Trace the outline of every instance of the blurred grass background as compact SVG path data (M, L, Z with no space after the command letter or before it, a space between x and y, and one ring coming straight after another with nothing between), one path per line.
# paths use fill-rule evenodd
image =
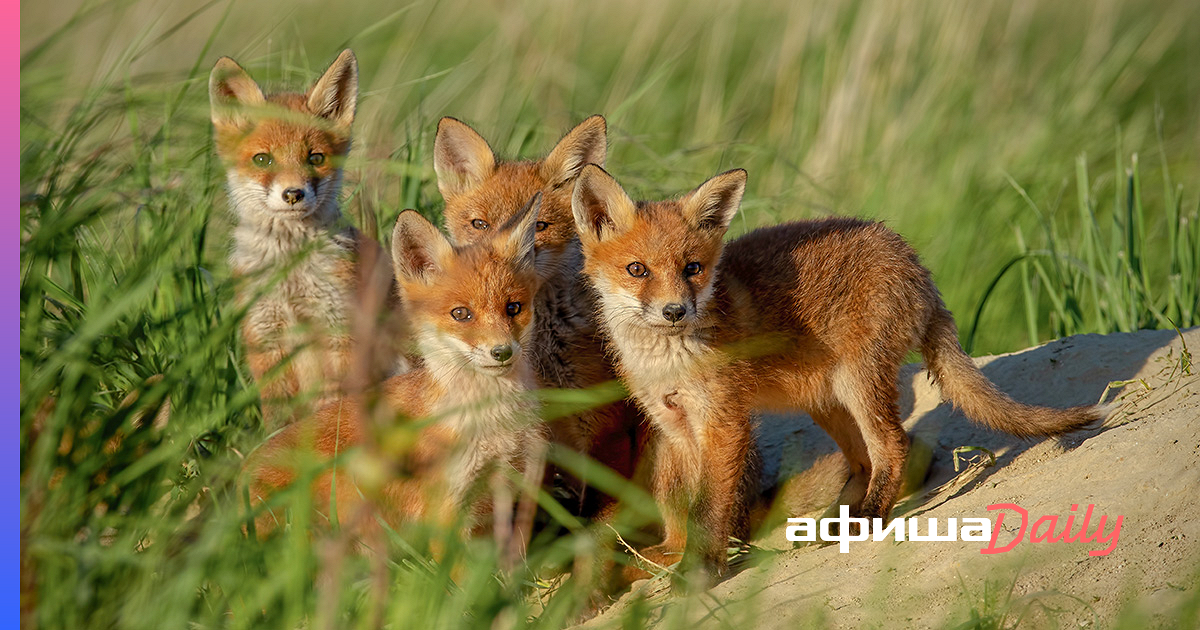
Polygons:
M232 55L269 89L307 87L343 47L353 47L360 61L360 105L347 188L348 208L367 229L386 235L400 209L413 206L435 219L441 211L430 158L437 119L450 114L473 124L504 157L541 155L572 125L596 112L610 121L609 168L633 194L649 198L678 194L725 168L746 167L751 179L735 233L785 220L845 213L883 219L921 252L974 353L1011 351L1058 335L1197 324L1200 228L1200 2L1162 0L872 1L586 2L445 0L409 3L62 1L21 5L22 530L37 565L45 627L293 627L319 607L311 586L321 544L302 531L264 546L242 540L236 464L258 441L256 393L243 367L226 263L231 220L210 138L206 81L217 56ZM381 615L396 621L424 616L451 625L503 613L520 623L534 610L518 587L489 580L486 561L475 580L452 588L445 573L406 559L393 564L388 593L423 592L423 604L392 596ZM347 578L343 597L317 611L314 627L344 607L371 627L375 585ZM532 623L553 627L574 614L580 599L570 593ZM169 395L172 422L155 427L151 419ZM562 563L565 542L546 552Z
M331 9L312 2L184 4L144 1L84 3L74 15L63 2L46 11L28 4L22 18L23 141L30 144L59 131L83 98L99 99L92 110L107 109L75 150L104 148L102 159L129 162L132 150L152 151L151 189L169 177L193 186L207 133L206 74L217 56L230 54L266 83L278 87L308 84L345 45L355 48L361 63L362 93L351 179L363 185L358 193L385 227L399 210L411 205L435 215L440 204L428 155L438 117L451 114L475 125L503 155L514 156L543 152L568 128L592 112L607 115L611 128L610 169L634 192L651 198L681 192L724 168L747 167L751 177L741 229L838 212L883 219L917 246L964 329L993 275L1020 250L1013 227L1038 239L1039 220L1008 180L1017 183L1048 215L1076 214L1076 159L1082 155L1092 177L1081 188L1098 201L1102 229L1123 206L1125 171L1134 152L1141 156L1147 242L1166 242L1168 205L1174 200L1194 217L1199 191L1188 187L1180 200L1164 199L1163 169L1168 166L1173 182L1193 183L1200 172L1200 37L1200 8L1195 3L1104 0L1093 2L830 2L556 3L420 2L393 7L351 0ZM1047 327L1031 340L1015 275L1000 287L979 328L975 352L1010 351L1050 337ZM1170 271L1164 247L1148 252L1149 275L1164 280ZM216 219L228 221L220 195L195 198L193 205L217 205ZM28 192L37 192L37 173L22 170ZM153 137L168 124L171 138ZM1068 221L1067 236L1083 228Z

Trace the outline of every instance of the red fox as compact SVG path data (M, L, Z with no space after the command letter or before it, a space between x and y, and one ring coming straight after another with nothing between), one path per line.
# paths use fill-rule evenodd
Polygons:
M739 168L716 176L676 200L635 203L603 168L589 164L580 173L573 194L573 209L585 257L584 272L599 296L602 323L618 354L620 374L662 437L656 447L653 489L664 515L665 540L644 554L667 565L687 546L686 564L700 562L711 578L724 571L727 536L746 529L752 410L805 410L832 436L850 463L851 475L838 500L855 516L886 518L896 501L909 444L898 410L898 371L909 349L919 349L944 395L969 417L990 427L1023 437L1059 435L1101 419L1095 406L1059 410L1019 404L995 388L960 348L955 322L914 250L899 236L880 224L846 217L790 223L759 229L723 245L723 238L743 196L747 173Z
M537 266L543 284L532 304L539 314L530 352L541 387L573 389L590 387L617 379L595 318L595 300L579 273L583 265L571 209L572 182L584 164L604 162L607 147L605 118L597 115L587 118L563 137L545 159L532 161L498 161L488 143L468 125L447 116L439 122L434 151L439 190L445 199L445 226L456 243L469 243L488 236L491 230L507 221L528 197L539 191L544 195L537 223ZM550 423L554 441L589 456L631 478L638 448L640 416L632 405L621 401ZM600 498L576 485L573 508L582 513L594 512L601 507Z
M346 49L307 92L265 95L248 73L227 56L217 61L210 77L210 96L217 154L226 168L229 199L237 220L230 264L240 279L237 301L248 309L242 328L251 372L260 386L268 425L277 425L286 418L274 404L301 394L332 394L346 377L351 350L351 313L373 298L382 302L391 296L391 273L382 247L347 223L340 210L342 167L350 148L357 93L357 67L354 53ZM378 379L399 361L403 334L384 334L385 344L372 345L379 363ZM393 324L402 325L402 318L391 317ZM379 263L359 268L365 260Z
M430 418L433 422L419 431L402 463L398 463L371 503L391 527L419 519L448 525L466 512L468 526L480 524L490 505L479 486L510 467L525 471L529 486L539 484L546 441L531 392L536 386L529 350L536 316L532 305L538 282L534 264L536 198L509 221L472 246L453 247L433 225L412 210L400 214L393 235L393 258L401 294L422 361L418 367L385 380L379 400L390 417ZM275 435L257 452L248 466L254 503L295 482L298 457L315 456L324 461L368 442L368 418L357 402L340 398ZM331 485L343 525L360 534L375 526L374 518L355 518L372 492L359 484L351 467L339 465L317 477L311 487L313 503L323 513L330 509ZM260 535L276 527L275 516L266 511L255 520Z

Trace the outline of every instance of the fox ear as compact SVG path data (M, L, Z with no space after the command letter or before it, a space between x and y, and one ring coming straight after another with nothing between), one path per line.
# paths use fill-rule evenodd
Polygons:
M333 63L308 91L307 98L307 108L314 114L330 121L336 126L348 129L352 124L355 116L358 85L357 59L351 49L345 49Z
M439 190L444 198L449 198L466 192L475 187L495 170L495 158L492 150L484 138L467 125L451 117L444 117L439 121L434 148L434 165Z
M739 208L746 184L747 174L744 169L734 169L711 178L683 198L683 216L693 228L705 230L714 230L725 231Z
M550 184L555 185L574 178L586 164L592 163L604 167L607 149L606 130L606 122L602 115L593 115L582 122L566 134L543 161L541 168L541 174Z
M239 127L249 122L244 112L238 110L244 107L262 106L265 102L265 98L259 86L242 67L229 57L221 57L216 63L210 75L209 85L212 123L219 127Z
M404 210L399 216L392 237L392 257L394 270L398 279L408 281L418 280L427 282L432 275L440 271L446 257L453 251L453 247L435 226L414 210Z
M505 240L505 245L509 254L516 264L523 268L532 268L535 263L535 249L537 217L541 207L542 193L538 192L516 213L506 221L499 232Z
M614 178L600 167L594 164L588 164L583 167L576 180L572 198L572 208L578 232L583 243L600 241L612 235L623 233L632 227L637 205L632 201Z

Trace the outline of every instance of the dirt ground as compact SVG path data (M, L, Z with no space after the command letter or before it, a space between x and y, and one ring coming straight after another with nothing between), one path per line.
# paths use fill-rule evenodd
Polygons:
M892 516L949 518L985 517L997 522L986 506L1012 502L1028 510L1030 527L1042 515L1068 516L1073 505L1094 505L1092 529L1100 516L1123 517L1118 543L1108 556L1089 556L1088 551L1108 546L1100 543L1030 543L1027 536L1009 553L983 555L981 542L853 542L845 555L834 545L792 548L779 525L755 542L765 557L713 588L709 596L686 605L666 592L662 581L636 583L634 590L585 626L605 627L625 608L646 597L652 620L677 619L697 628L723 623L735 627L788 628L815 624L830 627L919 627L956 625L976 619L1059 627L1110 627L1130 604L1154 626L1175 625L1164 613L1176 614L1182 601L1196 601L1200 575L1200 365L1183 374L1180 359L1184 342L1194 357L1200 354L1200 328L1178 334L1174 331L1074 336L1016 353L976 360L990 380L1020 401L1055 406L1096 403L1112 381L1131 381L1107 394L1112 413L1102 427L1040 442L1027 442L980 428L946 405L919 365L908 365L901 375L902 411L914 442L919 488L899 506ZM804 415L763 417L759 434L769 480L790 477L781 496L787 516L816 516L835 499L843 464L832 441ZM993 466L978 451L965 454L975 462L955 474L952 451L961 446L984 446L997 456ZM998 544L1010 541L1017 534L1018 516L1009 512Z

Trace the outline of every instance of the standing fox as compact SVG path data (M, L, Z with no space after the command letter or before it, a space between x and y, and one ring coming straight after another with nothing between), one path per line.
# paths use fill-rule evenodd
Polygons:
M595 299L580 273L583 263L571 209L571 195L575 178L586 163L603 164L607 148L605 119L597 114L583 121L563 137L545 159L533 161L498 161L486 140L464 123L449 117L440 120L434 150L439 189L445 200L445 226L455 243L469 243L489 236L490 231L507 221L528 197L540 191L543 201L536 225L537 265L542 284L533 304L539 315L530 351L541 387L572 389L585 388L615 380L616 376L595 317ZM587 455L631 478L638 445L637 427L641 417L633 406L622 400L550 424L555 441ZM592 512L598 508L598 497L586 493L584 488L576 486L579 502L574 506L578 512Z
M535 320L532 302L538 282L534 266L536 198L508 222L474 245L456 248L414 210L401 213L393 234L393 256L399 287L422 361L420 366L384 381L380 401L391 417L430 418L434 422L421 429L392 478L383 485L375 504L384 520L392 526L421 518L448 525L466 511L468 526L479 524L491 506L478 486L513 467L523 471L530 488L540 481L546 443L536 403L529 394L536 385L528 350ZM324 460L368 442L366 412L355 403L344 399L333 402L274 436L257 454L248 467L254 502L295 481L297 456L308 452ZM326 513L330 507L331 487L344 524L360 533L376 524L373 518L354 517L371 491L360 488L345 467L319 475L311 487L314 506ZM275 520L269 512L256 519L260 533L274 528ZM533 519L531 502L527 519Z
M237 300L248 309L242 328L250 369L264 396L264 415L270 424L280 424L282 415L270 404L302 394L331 394L346 378L351 349L351 313L369 308L364 303L391 299L391 278L383 249L346 222L339 205L343 163L349 151L357 97L357 66L354 54L347 49L306 93L265 94L245 70L227 56L217 61L209 79L216 150L226 169L230 202L238 219L230 262L235 275L242 278ZM380 335L389 343L376 345L380 374L399 360L403 334Z
M603 168L589 164L580 173L573 193L573 210L585 256L584 272L599 296L602 323L618 353L620 374L661 435L652 486L664 515L665 541L643 553L666 565L688 546L687 563L699 561L714 578L724 570L726 537L746 529L752 409L805 410L832 436L850 463L851 475L838 500L855 516L886 518L897 498L909 445L897 407L899 369L909 349L919 348L944 395L971 418L990 427L1023 437L1056 436L1101 419L1098 408L1049 409L1017 403L993 386L958 345L956 326L929 275L910 246L881 224L843 217L791 223L756 230L725 245L721 242L745 190L746 172L736 169L716 176L676 200L635 203Z

